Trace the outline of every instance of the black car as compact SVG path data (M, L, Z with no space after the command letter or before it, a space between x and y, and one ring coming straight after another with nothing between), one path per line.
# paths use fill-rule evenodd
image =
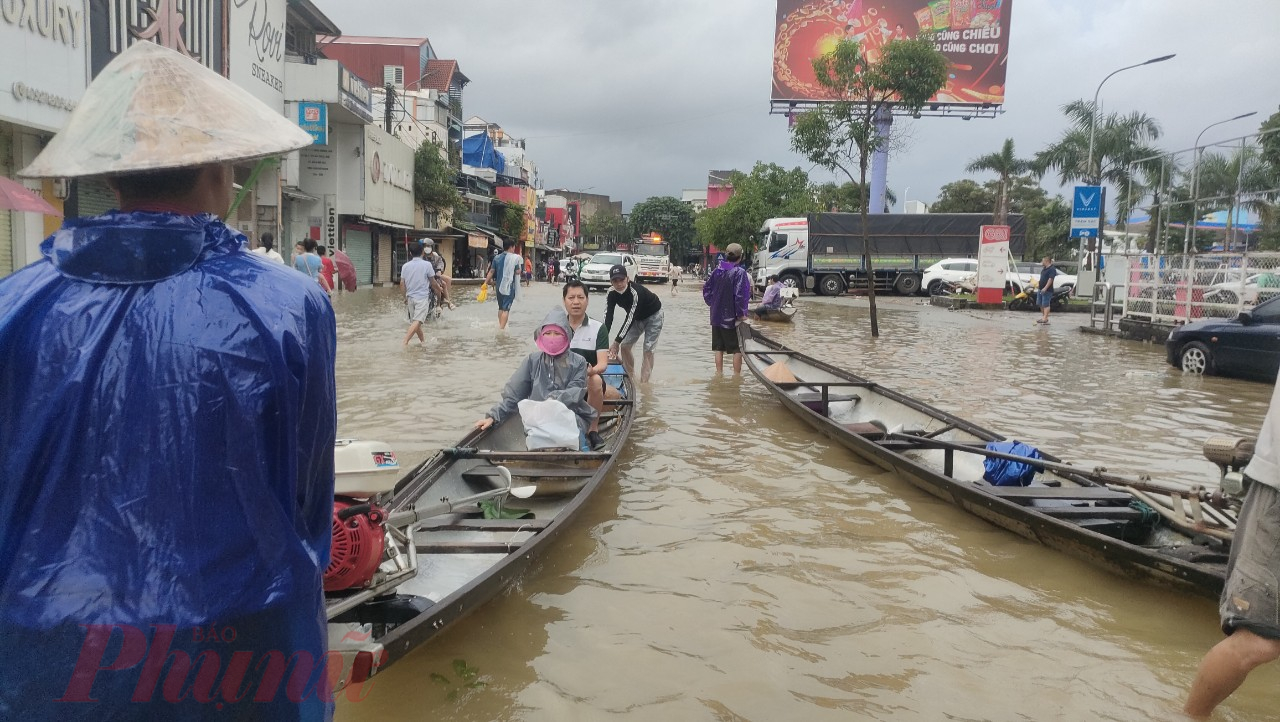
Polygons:
M1275 382L1280 365L1280 298L1275 298L1243 312L1235 319L1207 319L1187 324L1174 330L1166 341L1167 360L1170 364L1191 374L1216 374L1243 377Z

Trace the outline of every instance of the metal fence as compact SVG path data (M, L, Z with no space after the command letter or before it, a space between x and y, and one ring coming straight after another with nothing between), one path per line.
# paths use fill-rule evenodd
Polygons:
M1109 264L1124 264L1124 290L1116 299L1123 298L1123 316L1165 324L1179 324L1210 317L1233 318L1243 310L1280 296L1280 253L1218 253L1214 254L1113 256L1107 259ZM1116 279L1116 273L1109 273L1108 278Z

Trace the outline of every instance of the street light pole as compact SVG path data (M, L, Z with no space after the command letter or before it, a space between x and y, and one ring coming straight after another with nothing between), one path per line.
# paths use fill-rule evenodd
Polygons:
M1120 68L1105 76L1096 89L1092 105L1090 109L1090 127L1087 160L1085 171L1086 177L1094 185L1101 185L1100 170L1095 172L1093 161L1098 113L1098 102L1101 90L1106 81L1115 75L1123 71L1172 59L1177 54L1171 54L1150 59L1144 62ZM1096 231L1096 237L1089 239L1089 250L1090 256L1085 258L1086 264L1092 260L1092 253L1097 252L1100 256L1102 247L1102 220L1104 215L1100 207L1098 227ZM1093 262L1093 278L1095 283L1101 276L1101 263ZM1082 284L1082 288L1092 294L1093 284L1086 285ZM1106 199L1104 194L1101 199ZM1082 270L1088 266L1082 266Z
M1204 134L1208 130L1219 125L1256 115L1256 111L1251 111L1231 118L1213 123L1206 127L1198 134L1193 149L1192 183L1191 190L1192 214L1184 230L1184 239L1183 256L1187 255L1194 241L1195 228L1198 217L1198 165L1201 154L1200 141Z
M1095 141L1098 101L1101 89L1107 80L1121 72L1131 69L1165 61L1174 58L1177 54L1170 54L1164 56L1153 58L1141 63L1120 68L1110 73L1101 81L1096 89L1091 109L1090 131L1086 172L1095 185L1100 183L1100 173L1093 171L1093 156Z

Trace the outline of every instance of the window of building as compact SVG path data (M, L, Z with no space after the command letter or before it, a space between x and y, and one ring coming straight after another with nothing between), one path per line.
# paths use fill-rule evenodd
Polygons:
M404 85L404 66L385 65L384 68L384 85L389 84L399 87Z

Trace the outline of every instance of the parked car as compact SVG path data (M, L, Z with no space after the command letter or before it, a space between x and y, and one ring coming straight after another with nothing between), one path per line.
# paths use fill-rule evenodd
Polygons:
M1234 304L1242 301L1244 305L1253 305L1280 296L1280 276L1274 273L1260 273L1248 276L1241 282L1237 276L1235 280L1228 280L1213 284L1206 289L1203 296L1204 302Z
M634 281L638 272L638 262L634 255L628 253L612 252L601 252L594 255L588 260L579 273L580 280L587 288L608 289L610 285L609 270L613 265L621 264L626 268L629 278Z
M926 268L922 277L921 289L929 295L936 295L938 286L941 282L958 283L977 273L978 267L978 260L969 258L948 258L938 262Z
M1039 278L1043 268L1042 264L1038 262L1016 262L1017 275L1016 280L1010 280L1011 284L1016 283L1016 287L1012 289L1014 293L1019 293L1028 284L1038 288ZM1071 296L1074 295L1074 287L1077 282L1077 276L1065 273L1059 268L1059 273L1055 280L1055 286L1060 289L1069 287L1073 289Z
M1205 319L1187 324L1174 330L1166 341L1167 360L1173 366L1191 374L1216 374L1249 378L1274 382L1280 367L1280 298L1276 298L1242 312L1234 319Z

